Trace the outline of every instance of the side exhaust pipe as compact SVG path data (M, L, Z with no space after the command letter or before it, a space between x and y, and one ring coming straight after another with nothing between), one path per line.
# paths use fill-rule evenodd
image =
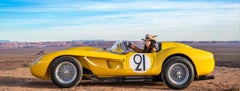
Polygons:
M201 80L209 80L214 79L214 76L212 75L208 76L200 76L200 77L195 79L196 81Z

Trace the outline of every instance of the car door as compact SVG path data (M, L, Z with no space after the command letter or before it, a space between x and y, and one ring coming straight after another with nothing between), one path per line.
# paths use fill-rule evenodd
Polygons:
M154 61L156 58L156 53L141 53L131 52L129 53L128 53L126 61L126 67L127 69L126 74L129 75L149 75L153 72L150 72L153 70L151 70L153 66Z

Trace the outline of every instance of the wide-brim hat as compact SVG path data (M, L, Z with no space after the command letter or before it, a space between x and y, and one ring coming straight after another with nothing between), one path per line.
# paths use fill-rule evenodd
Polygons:
M157 35L147 34L146 33L145 39L143 38L141 39L144 41L148 40L152 40L156 42L157 42L157 38L156 40Z

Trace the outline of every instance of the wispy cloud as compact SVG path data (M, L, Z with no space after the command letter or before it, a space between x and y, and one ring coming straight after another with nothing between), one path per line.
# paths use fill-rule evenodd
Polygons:
M133 10L163 10L161 9L166 10L172 9L175 10L182 10L188 9L186 10L202 9L238 9L239 7L239 3L233 3L213 2L183 2L165 1L153 0L150 0L146 1L134 1L114 2L89 2L77 1L73 2L65 1L60 2L58 1L24 1L32 4L34 5L24 5L17 7L8 7L1 9L1 11L16 12L56 12L75 11L123 11L128 10L126 11Z
M85 38L94 39L100 38L101 39L114 39L118 40L123 39L138 40L147 33L153 33L159 35L159 40L240 40L240 2L235 2L215 1L211 2L207 1L190 1L186 0L182 1L168 0L158 1L160 0L136 1L121 1L123 0L113 1L73 1L69 2L64 0L59 1L51 0L38 0L18 0L23 2L19 5L17 7L8 3L3 3L0 0L0 20L0 39L6 39L26 41L27 40L31 41L44 40L72 40ZM26 34L30 36L25 36ZM45 35L38 35L43 34Z

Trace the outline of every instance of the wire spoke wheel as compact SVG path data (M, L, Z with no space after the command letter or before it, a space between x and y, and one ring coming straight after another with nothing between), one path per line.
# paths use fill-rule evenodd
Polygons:
M60 82L64 84L68 84L72 82L73 82L74 78L75 80L77 76L77 70L73 63L69 62L63 62L59 64L56 68L55 74L58 81L59 79L59 83Z
M57 86L65 88L74 86L76 85L81 81L83 73L82 67L79 61L73 57L67 56L64 56L60 57L53 61L52 65L51 63L50 71L50 75L52 80Z
M169 87L173 89L183 89L188 87L193 80L194 78L194 70L193 66L190 61L186 58L181 56L174 56L170 58L166 60L166 61L163 66L163 69L161 75L163 82Z
M169 77L170 75L169 80L175 84L179 85L183 84L188 80L189 76L189 71L186 65L185 65L181 63L177 63L171 66L170 67L168 73Z

